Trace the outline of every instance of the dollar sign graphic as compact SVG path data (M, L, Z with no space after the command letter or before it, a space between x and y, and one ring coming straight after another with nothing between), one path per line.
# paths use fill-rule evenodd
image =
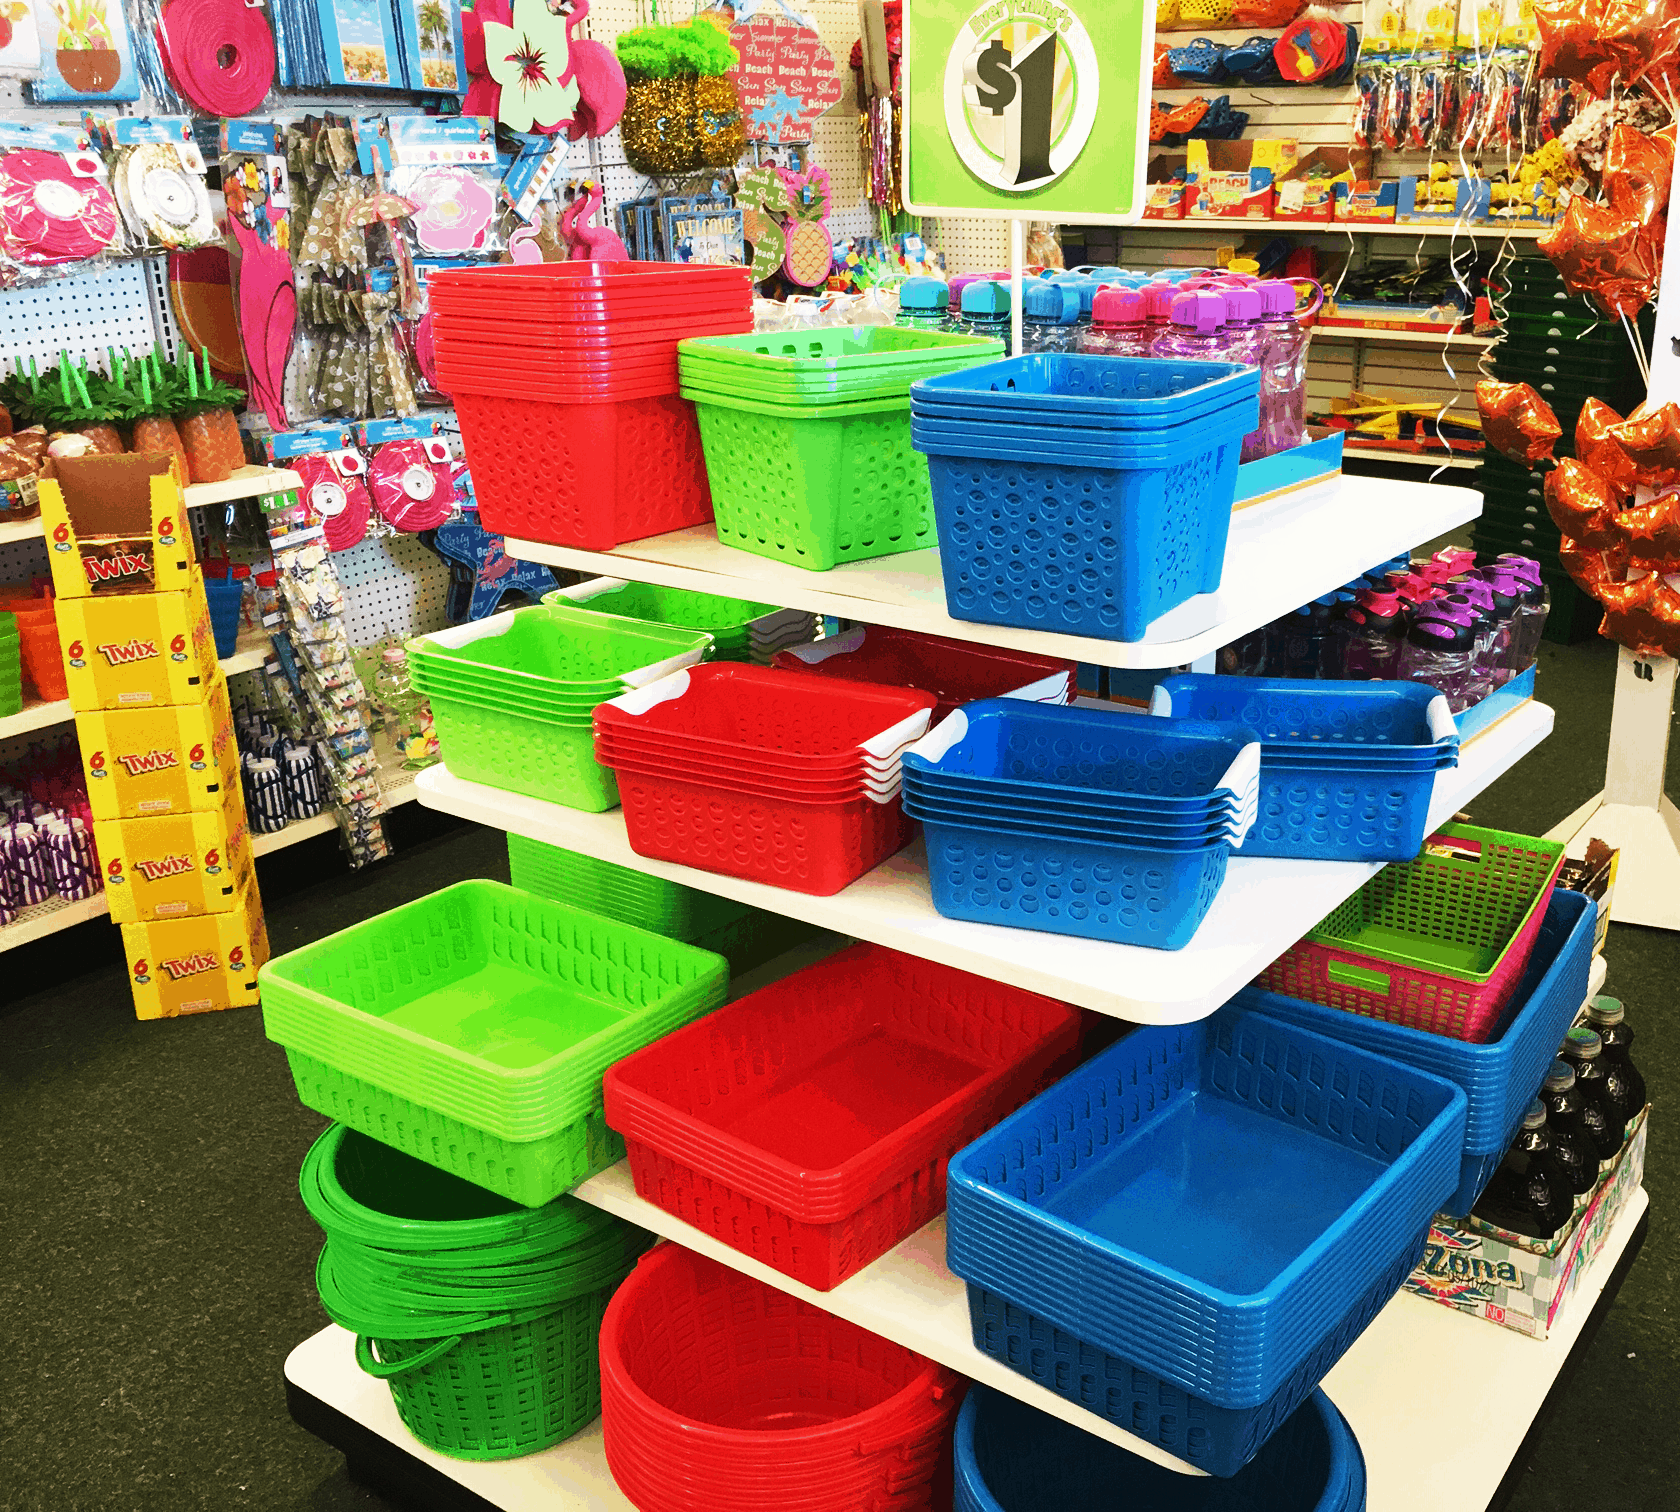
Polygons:
M1016 78L1010 69L1011 52L1001 39L995 38L967 66L968 81L976 87L980 107L999 117L1015 97L1018 87Z

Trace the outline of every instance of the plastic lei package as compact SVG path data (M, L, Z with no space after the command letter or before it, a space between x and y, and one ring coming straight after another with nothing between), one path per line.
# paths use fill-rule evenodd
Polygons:
M134 247L152 251L188 250L221 241L210 202L204 160L192 136L190 121L183 117L121 117L114 122L115 151L111 164L111 183Z
M448 442L432 434L430 422L417 418L371 421L358 428L361 440L369 455L368 480L374 506L389 525L403 532L417 532L436 528L450 518L455 508L451 455Z
M123 250L123 234L117 202L107 181L104 163L85 133L77 129L0 122L0 288L81 271L107 253Z

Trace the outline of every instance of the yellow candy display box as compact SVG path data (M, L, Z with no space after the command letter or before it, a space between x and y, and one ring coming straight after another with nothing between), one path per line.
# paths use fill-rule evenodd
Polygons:
M210 617L201 577L194 568L188 588L167 593L57 599L56 619L70 702L75 712L198 702L217 674L218 662Z
M268 960L269 948L258 890L253 882L242 890L237 907L228 913L122 926L122 937L136 1015L141 1020L175 1017L255 1004L259 1001L258 970Z
M54 476L39 480L39 504L56 596L61 599L179 591L189 584L195 559L184 493L169 457L159 454L122 454L53 459Z
M137 923L229 912L240 906L240 894L255 873L246 812L237 788L220 811L94 821L94 834L112 920L118 923Z
M78 712L75 719L90 807L95 820L140 817L221 809L228 793L239 791L239 760L225 677L218 670L205 687L203 700L199 703Z

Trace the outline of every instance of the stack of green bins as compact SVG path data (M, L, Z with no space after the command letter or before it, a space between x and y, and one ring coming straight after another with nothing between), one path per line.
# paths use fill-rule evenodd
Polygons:
M1556 457L1573 456L1575 427L1586 399L1597 397L1624 414L1645 396L1625 331L1618 320L1601 316L1578 296L1570 295L1552 262L1539 257L1516 260L1500 271L1508 291L1500 302L1505 334L1491 354L1494 375L1502 381L1531 383L1553 409L1564 434L1554 450ZM1488 449L1477 477L1484 496L1483 513L1473 528L1473 545L1479 555L1519 554L1539 560L1553 602L1545 631L1548 640L1570 642L1595 632L1602 611L1595 601L1578 589L1559 564L1560 533L1547 511L1542 492L1545 471L1514 462ZM1649 310L1637 322L1648 351L1653 325Z
M509 833L508 840L510 875L515 888L724 955L736 978L819 933L810 925L573 851Z
M15 615L8 612L0 612L0 718L17 714L22 709L22 683L20 637Z
M408 659L416 687L430 698L443 758L452 775L589 812L603 812L619 802L615 773L595 762L591 716L598 705L704 659L712 640L706 632L630 620L565 604L542 603L408 641Z
M895 327L841 327L806 331L686 339L678 344L680 393L695 403L720 543L811 570L930 547L937 541L927 462L912 446L909 389L914 382L1002 357L1000 340Z
M315 1269L318 1294L332 1321L356 1334L356 1358L363 1372L388 1384L400 1419L415 1437L439 1453L470 1460L495 1460L533 1453L578 1433L601 1412L598 1337L607 1302L652 1242L652 1235L566 1195L538 1208L526 1208L335 1123L316 1141L304 1161L298 1184L306 1209L328 1237Z
M810 642L816 638L816 618L811 612L776 608L770 604L610 578L597 578L544 594L543 603L569 603L596 612L685 629L705 631L713 637L710 659L768 666L777 651Z

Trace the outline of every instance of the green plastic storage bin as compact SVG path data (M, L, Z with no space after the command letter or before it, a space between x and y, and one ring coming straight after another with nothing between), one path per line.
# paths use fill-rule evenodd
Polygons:
M875 327L838 327L801 331L686 338L678 343L679 362L699 362L747 378L778 378L818 383L865 375L884 377L909 373L922 377L924 368L943 363L972 365L1002 357L1003 343L1000 339L893 326Z
M494 882L469 880L267 962L260 975L265 1032L286 1049L300 1097L310 1107L418 1158L527 1205L541 1205L622 1156L624 1148L602 1119L601 1079L607 1066L721 1004L727 992L728 963L716 954Z
M775 407L683 389L683 396L695 401L713 500L717 536L725 545L815 571L826 571L844 562L871 559L929 547L937 543L927 460L912 448L909 397L826 410L809 407Z
M510 713L427 687L442 756L450 772L468 780L588 812L603 812L619 805L616 773L595 761L591 724L586 717L577 724L553 722L533 714Z
M754 650L762 651L765 663L774 650L815 637L815 617L806 611L782 609L771 604L602 577L548 593L543 598L544 604L566 604L593 612L709 633L712 637L711 659L745 662L755 661Z

